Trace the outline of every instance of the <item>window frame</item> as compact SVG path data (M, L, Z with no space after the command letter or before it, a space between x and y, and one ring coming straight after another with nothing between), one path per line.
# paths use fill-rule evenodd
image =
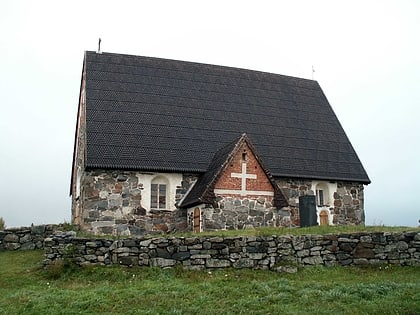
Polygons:
M167 179L161 176L158 176L151 181L150 198L150 209L155 210L166 210L168 206L169 198L168 194L169 190L169 183Z

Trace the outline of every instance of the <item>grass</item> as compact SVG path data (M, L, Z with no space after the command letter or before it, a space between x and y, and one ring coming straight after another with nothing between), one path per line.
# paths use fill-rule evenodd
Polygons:
M45 271L42 266L43 252L39 251L0 252L0 314L381 314L420 314L420 267L404 267L386 266L367 268L318 267L301 269L297 274L280 274L268 271L227 269L210 272L206 271L196 272L183 270L179 268L169 269L105 267L95 267L83 268L62 265L53 270Z
M317 234L317 235L345 233L372 232L394 232L394 233L410 231L415 231L420 232L420 228L410 227L401 227L397 226L393 227L387 226L375 226L353 225L337 226L317 226L292 228L286 227L264 227L252 229L236 230L229 230L207 231L199 233L192 232L192 231L161 234L154 234L146 235L145 238L166 236L169 237L215 237L219 236L224 237L251 236L294 235ZM65 230L66 231L73 230L77 232L77 236L81 237L113 239L127 238L127 236L122 237L114 235L95 235L85 231L80 230L79 226L68 225Z
M373 232L391 232L398 233L396 232L415 231L420 232L420 228L408 227L371 226L358 225L356 226L347 225L340 226L315 226L299 228L277 227L265 227L252 229L238 230L225 230L197 233L189 232L175 233L174 236L194 237L198 236L202 237L211 236L222 236L226 237L243 236L265 236L278 235L276 236L285 235L297 235L314 234L321 235L333 233L333 234L344 233Z

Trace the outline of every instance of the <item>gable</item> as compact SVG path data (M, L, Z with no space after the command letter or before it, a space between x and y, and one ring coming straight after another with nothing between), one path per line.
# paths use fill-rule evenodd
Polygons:
M267 196L274 196L274 188L267 176L265 172L247 143L243 142L239 147L235 154L227 164L226 168L221 172L220 176L216 182L214 188L214 192L216 196L220 195L229 196L252 197Z
M353 148L318 83L315 81L255 71L156 58L105 53L85 52L86 112L86 167L152 171L204 173L208 168L214 153L244 133L248 134L273 176L354 181L369 183L369 179Z
M253 197L269 196L274 206L280 208L288 205L287 200L275 182L268 170L262 163L262 161L246 134L243 134L240 138L230 143L215 153L213 158L207 171L199 178L195 184L180 202L178 207L189 207L201 204L208 204L215 205L217 197L222 196L238 196L242 198Z

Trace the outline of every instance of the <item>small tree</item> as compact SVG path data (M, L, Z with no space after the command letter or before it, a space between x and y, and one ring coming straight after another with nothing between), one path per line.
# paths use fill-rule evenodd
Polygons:
M4 219L1 217L0 218L0 230L4 230L6 226L5 223Z

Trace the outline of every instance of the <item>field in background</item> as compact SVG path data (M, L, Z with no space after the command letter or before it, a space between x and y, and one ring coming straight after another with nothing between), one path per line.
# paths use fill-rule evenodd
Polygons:
M220 270L216 272L200 271L201 272L185 271L179 268L168 269L105 267L82 268L69 265L61 265L46 271L42 267L43 251L15 251L0 253L0 314L192 314L388 314L420 314L420 267L379 266L366 268L318 267L300 269L296 274L280 274L268 271L252 270Z

